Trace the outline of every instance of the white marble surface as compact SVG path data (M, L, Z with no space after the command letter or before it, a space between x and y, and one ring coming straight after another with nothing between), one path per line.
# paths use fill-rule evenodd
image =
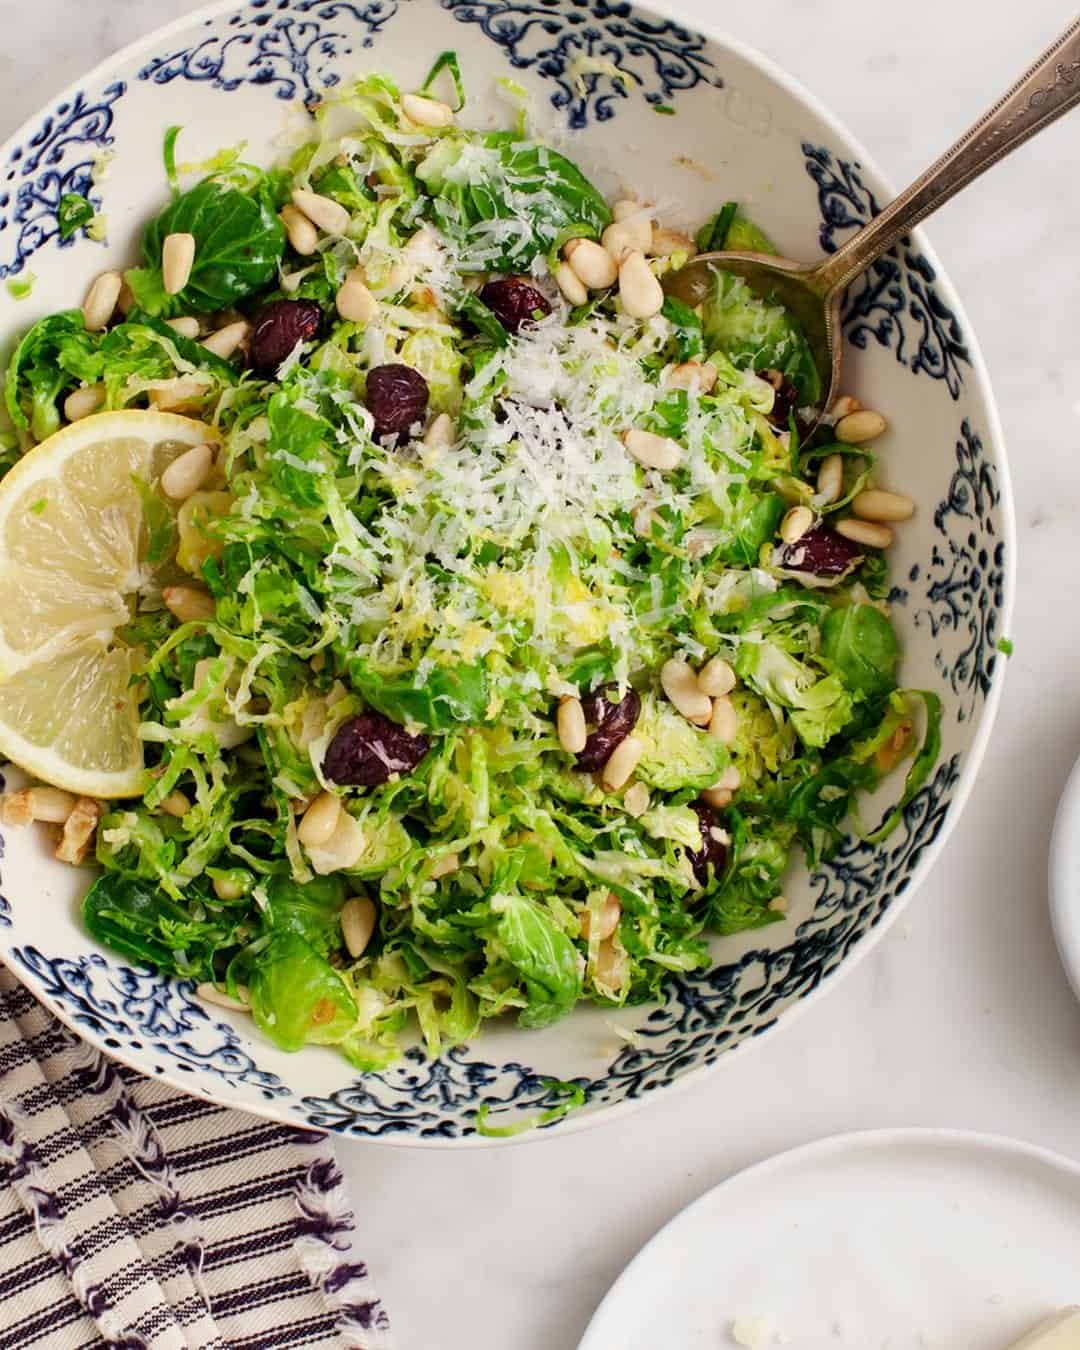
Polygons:
M891 1125L942 1125L1013 1134L1080 1157L1080 1014L1056 958L1046 913L1046 852L1055 803L1080 743L1080 588L1075 545L1080 498L1080 345L1076 241L1080 207L1080 113L1072 114L977 184L930 225L930 233L968 308L995 382L1012 457L1021 547L1016 648L998 727L972 800L944 857L902 920L871 957L800 1021L689 1092L661 1099L622 1123L530 1146L454 1155L345 1143L340 1149L371 1259L397 1326L402 1350L572 1350L605 1288L640 1245L679 1208L734 1170L776 1151L832 1132ZM761 0L732 8L720 21L793 72L844 118L898 183L920 171L1074 15L1070 0L1027 0L1021 7L974 0L800 0ZM5 37L0 56L0 124L6 133L54 92L122 43L194 8L187 0L4 0ZM688 19L717 13L716 0L681 0Z

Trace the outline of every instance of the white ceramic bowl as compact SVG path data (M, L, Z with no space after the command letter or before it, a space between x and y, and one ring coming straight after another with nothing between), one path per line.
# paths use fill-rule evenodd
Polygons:
M920 882L953 826L975 777L997 705L1002 663L995 650L1011 605L1014 525L1001 435L985 371L956 295L918 234L855 285L846 304L847 387L889 416L893 428L883 441L885 481L915 496L919 510L891 553L895 612L905 647L903 682L940 691L947 707L941 761L893 836L878 850L852 840L830 865L791 879L791 921L714 944L715 967L670 983L663 1003L612 1015L586 1008L545 1032L490 1026L475 1043L429 1064L417 1050L384 1074L360 1077L330 1050L313 1048L291 1056L270 1045L244 1018L204 1007L185 982L165 980L99 949L81 927L77 904L88 878L53 861L38 834L8 830L0 843L0 955L39 996L82 1035L128 1063L216 1101L360 1137L423 1145L478 1143L476 1112L485 1103L497 1124L551 1105L550 1079L575 1080L586 1091L586 1105L553 1128L563 1131L629 1110L651 1093L688 1082L734 1050L775 1029L867 951ZM507 117L493 81L509 74L527 87L541 116L606 191L630 187L660 203L671 224L695 225L727 198L739 198L789 256L810 258L833 247L891 195L852 137L784 73L729 38L693 32L661 9L599 0L253 0L211 7L133 46L93 72L19 131L0 153L0 279L31 268L38 278L30 300L4 302L3 332L12 335L44 312L77 304L94 273L132 260L140 226L163 196L160 150L164 127L184 125L184 156L193 160L245 137L250 158L269 161L292 104L360 70L387 69L409 88L445 47L460 52L473 126ZM109 216L109 244L58 242L56 208L62 192L88 189L91 164L103 150L116 156L104 184L89 189ZM630 80L571 70L582 54L615 62ZM629 1043L614 1035L611 1023L637 1033Z
M1049 864L1049 894L1052 923L1059 953L1074 992L1080 999L1080 760L1071 772L1058 806L1051 841Z

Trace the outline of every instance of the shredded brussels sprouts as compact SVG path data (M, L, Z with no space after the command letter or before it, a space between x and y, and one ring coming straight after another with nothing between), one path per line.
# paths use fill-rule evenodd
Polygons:
M807 343L793 318L724 274L697 311L672 300L646 320L626 316L614 285L572 308L552 276L567 240L598 239L613 217L609 203L570 158L521 132L421 126L405 117L397 84L380 74L328 93L311 140L270 172L227 150L193 171L176 163L176 129L165 145L171 200L145 230L141 263L127 274L135 305L104 333L87 333L77 310L43 319L22 338L6 375L6 403L20 443L0 451L0 471L59 426L66 394L101 382L105 409L137 407L186 379L186 410L222 433L216 476L176 511L154 483L142 484L152 584L120 637L142 654L138 683L148 771L143 799L112 803L97 832L101 873L84 903L88 929L118 953L226 990L282 1048L333 1043L359 1069L380 1070L417 1034L432 1055L473 1036L486 1018L510 1015L527 1027L546 1027L584 1000L617 1006L655 999L670 976L711 964L707 938L784 920L783 881L797 844L813 863L835 851L850 826L856 796L910 756L909 798L929 772L936 752L937 699L923 694L929 728L921 753L913 730L918 699L897 688L898 651L880 556L830 533L874 468L867 448L799 442L799 408L821 397ZM659 671L672 659L698 668L719 656L735 671L726 737L688 719L664 696ZM208 323L251 319L250 360L221 358L165 322L191 314ZM347 223L301 254L288 208L296 191L330 200ZM700 229L702 247L772 247L731 202ZM160 261L163 238L178 230L195 236L195 265L179 294L165 290ZM215 617L181 624L159 597L176 580L209 590ZM622 443L632 427L677 445L675 468L643 468ZM342 906L365 894L376 905L376 928L360 952L345 944ZM817 466L828 453L842 453L843 489L833 504L815 502ZM589 742L566 749L556 725L561 700L579 699ZM465 99L452 53L437 64L423 97ZM814 529L785 544L780 521L798 504L811 506ZM609 758L629 734L637 757L631 777L612 785ZM86 227L93 208L67 197L65 230ZM349 277L352 300L368 317L341 318L336 302ZM304 812L324 792L325 838ZM161 807L178 790L192 805L182 816Z

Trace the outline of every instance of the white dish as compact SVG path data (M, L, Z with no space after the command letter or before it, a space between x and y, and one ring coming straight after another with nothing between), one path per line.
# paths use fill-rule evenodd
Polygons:
M1059 804L1051 842L1049 868L1049 889L1051 916L1056 940L1064 967L1076 994L1080 999L1080 759L1071 772Z
M783 1345L808 1350L1003 1350L1043 1316L1080 1300L1080 1166L1034 1146L989 1136L936 1130L896 1130L835 1137L775 1157L723 1183L693 1204L652 1239L621 1276L597 1312L578 1350L721 1350L739 1345L730 1332L737 1319L747 1342L762 1348Z

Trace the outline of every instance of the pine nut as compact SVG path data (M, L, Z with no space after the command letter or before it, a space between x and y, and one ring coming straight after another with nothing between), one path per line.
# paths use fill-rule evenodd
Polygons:
M582 703L577 697L564 697L560 701L557 713L557 722L558 738L563 749L570 754L578 754L585 749L587 738L587 725Z
M99 275L90 286L83 303L84 324L87 330L93 332L104 330L110 321L117 306L123 281L120 271L110 270Z
M249 1004L233 997L220 990L213 983L205 982L199 984L195 991L197 996L203 1001L217 1007L230 1011L249 1012ZM238 986L238 993L242 990L243 986Z
M162 600L166 607L181 623L205 621L213 618L216 613L216 604L213 598L208 592L182 585L165 588L162 592Z
M358 821L343 808L339 813L337 824L331 836L324 844L306 846L309 859L315 872L320 875L327 875L356 866L363 855L367 845L364 833Z
M650 248L653 235L653 223L648 211L637 202L620 202L615 205L616 216L615 222L607 227L602 235L602 243L616 261L620 263L628 252L636 250L644 252Z
M713 363L692 360L667 368L662 379L664 387L670 389L683 389L687 390L696 388L699 394L709 394L716 386L719 376L717 368Z
M676 657L665 662L660 673L661 685L669 700L681 714L696 725L707 726L712 714L711 698L700 689L696 675L687 662Z
M685 234L674 230L654 226L647 250L653 257L670 257L677 254L685 254L690 258L697 253L696 242Z
M664 294L659 282L653 273L643 253L636 250L626 254L619 266L619 293L624 311L632 317L642 319L649 318L660 312L664 301Z
M378 310L378 302L367 286L361 269L355 267L347 275L336 296L336 307L341 318L347 321L367 324L373 320Z
M348 230L351 218L345 207L330 197L304 189L297 189L292 192L292 203L316 226L328 234L337 235L345 235Z
M448 104L419 94L407 93L401 98L401 109L407 119L415 125L432 129L440 129L448 127L454 123L454 111Z
M849 395L842 395L836 399L829 409L829 415L835 422L852 413L860 410L862 406L859 400Z
M412 234L403 247L402 252L404 259L416 270L429 269L439 264L442 250L439 237L433 228L424 224Z
M628 787L623 797L623 806L628 815L634 818L638 818L643 815L650 805L650 798L647 786L641 782L635 782Z
M631 232L623 223L614 223L605 228L601 236L602 245L616 266L620 265L623 259L635 250L635 239L640 245L641 237L639 233ZM640 251L644 252L644 246L640 246ZM648 240L651 242L651 229Z
M644 752L644 743L639 739L632 735L625 738L615 749L607 761L601 773L601 786L610 791L617 791L625 785L633 773L641 759Z
M770 902L768 907L771 911L783 914L787 914L790 907L790 902L787 896L778 895Z
M76 798L69 792L49 786L39 786L30 789L30 803L35 821L57 824L64 824L76 807Z
M569 241L564 250L565 260L580 282L590 289L604 289L613 285L618 277L618 267L611 255L604 247L592 240L581 238Z
M554 276L560 291L569 304L573 306L579 306L588 303L588 290L569 263L564 261L559 263L555 269Z
M601 941L605 941L613 935L618 927L622 914L621 904L617 896L609 892L596 912L587 906L580 915L580 933L582 938L589 940L594 934Z
M893 533L887 526L853 518L848 518L838 522L834 527L837 533L857 544L878 549L886 549L892 545L894 538Z
M447 413L443 412L436 416L426 430L423 439L423 445L433 449L442 449L451 446L456 438L456 430L453 418Z
M23 790L0 797L0 822L13 827L23 827L32 823L34 819L30 789Z
M211 446L205 443L190 447L169 464L162 474L160 482L163 494L174 501L185 501L203 486L212 468L214 451Z
M173 790L160 802L160 809L169 816L180 819L187 815L192 808L192 804L188 797L180 790Z
M729 806L733 799L733 793L727 789L714 787L703 790L700 795L704 802L715 809L723 809Z
M65 821L60 842L54 856L60 861L78 865L85 860L91 848L98 821L103 813L102 804L91 798L80 797Z
M780 536L784 543L791 544L796 542L811 529L814 523L814 514L808 507L800 505L789 510L784 516L779 529Z
M309 256L315 253L318 247L318 232L316 227L303 211L296 206L290 204L283 207L280 213L280 217L285 229L288 240L294 251L301 256Z
M377 912L374 904L367 896L356 896L347 901L340 912L340 922L346 947L351 957L355 959L363 955L369 944L375 929L377 918Z
M460 868L460 860L457 853L449 853L436 860L431 869L430 875L432 879L437 880L445 876L455 874Z
M712 711L708 727L709 735L726 745L732 745L737 738L738 722L737 712L730 698L726 696L713 698Z
M164 382L157 387L148 390L148 399L152 406L162 411L186 411L198 406L211 388L209 376L198 374L180 376Z
M213 879L213 888L218 899L227 902L237 901L247 893L244 885L228 877L218 877Z
M853 513L862 520L877 522L895 522L907 520L914 514L915 506L913 500L905 495L880 489L868 489L856 495L851 504Z
M637 429L631 429L623 434L623 443L629 454L639 463L645 467L664 471L671 471L678 467L682 458L682 447L675 441L651 432Z
M167 294L175 295L182 291L190 279L195 257L195 239L192 234L184 232L170 233L163 241L161 263L163 285Z
M64 414L69 422L74 422L94 413L101 407L105 399L106 393L104 384L92 384L72 391L65 399L63 406Z
M836 424L834 430L837 440L847 444L861 444L879 438L887 429L886 419L877 411L862 409L843 416Z
M827 505L839 499L842 494L843 484L843 456L835 452L822 460L818 473L816 487L816 500L821 505Z
M181 336L191 340L198 339L201 331L199 321L192 316L182 316L166 320L167 325Z
M244 320L238 320L224 326L204 339L201 344L203 348L222 359L230 359L250 335L250 325Z
M333 792L323 791L314 800L305 812L297 832L299 840L304 846L322 846L331 838L339 822L342 809L339 798Z
M698 673L697 678L698 686L703 693L713 698L725 696L734 689L737 679L734 669L723 657L715 656L706 663Z

